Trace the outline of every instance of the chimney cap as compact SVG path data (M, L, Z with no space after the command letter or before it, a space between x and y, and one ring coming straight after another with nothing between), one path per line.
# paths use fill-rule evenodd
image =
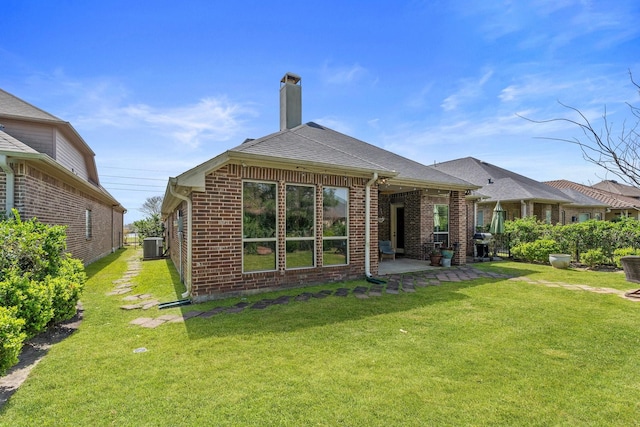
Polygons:
M286 84L288 83L296 85L301 79L301 77L296 74L287 71L281 80L281 83Z

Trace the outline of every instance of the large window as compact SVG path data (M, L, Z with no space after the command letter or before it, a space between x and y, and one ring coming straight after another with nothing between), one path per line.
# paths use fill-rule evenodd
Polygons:
M323 190L323 266L336 265L343 265L348 263L348 188L325 187Z
M286 269L312 267L315 265L315 187L311 186L293 185L286 185Z
M449 206L445 204L435 204L434 207L434 241L443 243L443 247L449 247Z
M275 183L244 181L243 186L243 272L276 270L277 240L277 187Z

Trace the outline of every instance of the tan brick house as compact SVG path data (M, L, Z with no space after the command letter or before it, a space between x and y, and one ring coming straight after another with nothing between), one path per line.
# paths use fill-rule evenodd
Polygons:
M535 217L550 224L564 224L591 219L603 219L607 204L597 199L570 189L562 189L518 174L472 157L467 157L435 164L434 168L451 175L461 177L480 187L468 195L467 211L467 235L469 239L479 230L488 231L496 204L500 202L506 220L529 217ZM473 248L470 244L468 248L470 253Z
M87 264L108 254L123 245L123 217L126 210L100 185L93 151L70 124L0 89L0 213L10 215L13 208L17 209L22 219L37 217L42 223L67 226L67 249L72 255Z
M378 274L378 240L391 240L397 254L412 258L423 258L424 244L435 239L461 246L452 263L464 264L466 211L465 194L478 186L312 122L301 124L301 78L288 72L280 83L280 131L257 139L251 139L169 180L162 207L162 214L166 222L169 253L187 287L187 295L196 301L246 293L358 278Z

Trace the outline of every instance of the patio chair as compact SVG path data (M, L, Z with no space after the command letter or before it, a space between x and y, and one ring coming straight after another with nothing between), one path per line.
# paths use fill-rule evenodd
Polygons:
M384 257L389 257L395 260L395 252L393 249L390 241L384 240L386 241L379 241L379 249L380 261L382 261Z

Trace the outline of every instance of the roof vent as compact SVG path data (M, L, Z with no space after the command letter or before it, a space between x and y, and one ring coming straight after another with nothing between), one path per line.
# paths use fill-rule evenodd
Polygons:
M301 84L300 86L301 77L288 71L281 80L280 95L280 129L281 131L294 128L302 124L301 109Z

